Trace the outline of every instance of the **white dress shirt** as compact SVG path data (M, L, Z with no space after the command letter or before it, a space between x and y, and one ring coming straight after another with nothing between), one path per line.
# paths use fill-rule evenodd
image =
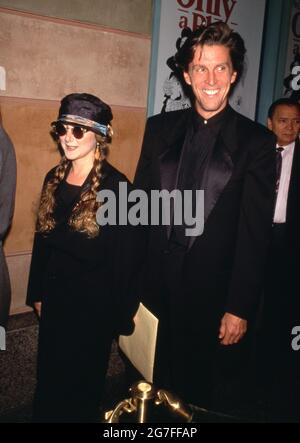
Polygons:
M286 223L286 215L288 194L291 174L294 153L295 141L290 144L285 146L280 146L284 148L285 149L281 152L282 158L282 165L279 185L276 203L274 217L274 223ZM276 144L276 148L281 145Z

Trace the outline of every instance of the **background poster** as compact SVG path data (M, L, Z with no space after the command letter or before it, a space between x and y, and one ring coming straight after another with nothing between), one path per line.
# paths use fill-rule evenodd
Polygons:
M300 96L300 0L294 0L291 15L289 28L289 32L287 54L285 72L285 77L283 83L284 88L283 93L284 96L290 97L299 102Z
M180 37L184 27L196 28L204 19L209 24L216 21L224 21L233 29L240 33L244 40L247 48L245 73L231 98L230 102L234 109L254 120L255 114L259 71L266 0L154 0L160 10L156 17L153 39L154 44L151 63L152 64L149 97L149 115L160 113L163 108L167 111L185 108L190 104L184 96L180 86L166 62L176 51L176 41Z

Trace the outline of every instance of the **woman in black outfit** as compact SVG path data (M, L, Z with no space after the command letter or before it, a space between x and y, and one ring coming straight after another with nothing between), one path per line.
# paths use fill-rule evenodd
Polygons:
M27 302L40 316L37 382L34 404L33 420L37 422L89 422L99 419L99 411L112 340L120 334L130 334L133 330L133 316L137 307L137 279L143 251L143 235L138 227L112 225L98 226L95 214L101 205L96 199L98 190L111 189L118 200L119 182L126 182L130 190L128 180L105 160L106 153L112 134L111 123L112 115L110 107L95 96L88 94L70 94L62 100L57 121L53 123L53 129L63 153L60 164L46 175L40 203L30 271Z

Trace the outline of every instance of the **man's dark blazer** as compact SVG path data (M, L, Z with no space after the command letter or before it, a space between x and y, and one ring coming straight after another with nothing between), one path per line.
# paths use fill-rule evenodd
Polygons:
M291 256L287 259L295 264L296 257L299 257L300 245L299 239L300 207L300 142L298 136L295 143L293 160L291 174L289 189L288 193L287 208L286 218L287 240L289 247Z
M272 241L267 262L267 284L270 285L270 290L266 286L264 290L270 292L271 301L270 302L274 304L276 293L278 294L278 299L285 300L287 304L285 305L286 313L292 319L291 326L300 324L300 298L298 294L299 278L299 264L298 264L300 249L300 236L299 232L300 214L300 142L298 136L295 143L290 181L287 198L287 204L284 240L278 244L278 241ZM283 306L278 307L278 314L282 319L283 310Z
M299 231L300 217L300 141L296 138L287 200L286 223L280 227L274 226L272 238L267 259L264 293L264 299L261 326L258 339L258 364L261 365L263 386L267 389L268 403L274 418L284 418L286 413L290 417L294 414L299 418L300 372L300 352L292 349L292 329L300 324L299 260L300 248L300 235Z
M275 180L275 140L272 134L264 127L242 116L229 107L227 119L220 132L210 161L207 187L204 191L205 207L205 223L203 235L193 239L184 259L174 274L174 290L169 296L167 309L173 341L173 366L192 380L205 364L207 354L212 347L218 345L218 332L221 318L226 311L245 319L249 319L253 316L260 295L267 247L271 228ZM175 188L178 166L187 129L191 115L191 109L161 114L150 118L147 123L141 155L138 165L135 180L135 187L149 191L153 189L166 189L171 190ZM164 226L152 226L149 233L148 265L142 290L144 301L157 315L161 316L161 300L166 292L164 270L166 257L172 257L168 243L168 229Z

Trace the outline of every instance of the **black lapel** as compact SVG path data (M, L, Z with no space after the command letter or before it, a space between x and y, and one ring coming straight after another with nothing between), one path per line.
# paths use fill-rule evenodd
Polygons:
M161 189L166 189L170 191L176 188L178 168L180 160L185 137L191 112L190 108L189 110L179 113L169 113L170 118L166 119L163 129L161 142L162 144L159 157L159 165ZM174 116L177 120L173 119Z
M221 194L228 182L232 174L233 164L229 150L227 149L227 145L221 135L217 140L211 160L209 166L209 170L207 182L204 196L205 202L205 208L204 221L206 222Z
M238 147L237 120L235 111L230 108L228 114L228 116L221 130L215 145L211 160L210 160L204 192L204 223L206 223L221 194L231 177L234 165L232 159L233 153ZM190 249L194 243L199 237L191 237L189 244Z
M232 159L234 153L238 147L239 143L238 142L239 135L237 129L237 124L236 113L229 107L228 115L218 137L209 166L207 183L204 196L205 202L205 208L204 221L206 222L221 194L231 177L234 165Z
M161 189L165 189L170 192L176 188L177 182L178 171L180 162L181 155L185 137L185 132L174 144L162 153L159 157L160 179L161 185Z
M182 151L190 117L191 115L191 109L185 111L170 113L168 113L163 129L161 141L160 154L158 159L160 176L160 189L164 189L170 192L177 188L178 173ZM166 226L166 232L168 238L171 232L171 224ZM170 222L173 217L173 207L171 207ZM173 120L175 116L177 121Z

